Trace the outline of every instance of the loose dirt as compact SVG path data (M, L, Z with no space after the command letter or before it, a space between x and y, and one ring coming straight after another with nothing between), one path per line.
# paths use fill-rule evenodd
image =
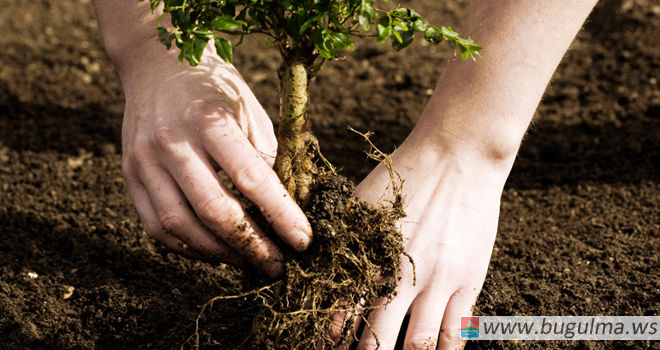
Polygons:
M123 98L119 81L103 51L90 0L0 2L0 244L0 349L177 349L194 331L194 321L202 305L213 296L235 294L249 287L242 271L191 260L169 253L145 235L126 193L120 170L120 135ZM586 24L550 84L504 191L499 231L489 271L475 314L487 315L660 315L660 109L660 42L660 7L647 0L603 0ZM347 125L376 132L372 140L384 151L392 151L413 126L449 54L449 48L417 44L401 53L367 42L340 63L332 63L315 79L312 95L314 125L325 155L351 179L360 180L374 165L362 152L368 148L359 136L345 130ZM277 116L277 51L263 48L261 38L253 38L237 51L237 65L271 116ZM247 337L233 326L250 308L223 308L216 305L202 339L208 349L230 349ZM584 349L659 348L658 343L634 342L472 342L467 348ZM468 3L460 1L407 0L430 20L459 27Z

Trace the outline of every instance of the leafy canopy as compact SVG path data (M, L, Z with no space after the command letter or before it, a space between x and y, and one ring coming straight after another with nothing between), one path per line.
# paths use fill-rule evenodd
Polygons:
M225 35L239 35L242 41L244 35L255 33L267 34L277 44L284 58L301 55L313 62L319 57L324 60L334 59L341 50L354 49L353 37L373 37L382 44L389 38L394 49L400 50L412 44L416 33L423 33L424 39L436 44L444 39L454 44L464 61L469 57L474 60L482 48L471 39L463 39L450 27L438 27L430 24L415 10L398 6L390 10L379 8L377 4L385 5L389 0L176 0L149 0L152 11L162 2L164 6L163 16L170 14L174 28L169 30L159 24L158 29L160 41L170 48L173 42L180 49L179 62L185 59L193 66L199 63L208 41L213 38L218 55L227 62L232 63L233 46Z

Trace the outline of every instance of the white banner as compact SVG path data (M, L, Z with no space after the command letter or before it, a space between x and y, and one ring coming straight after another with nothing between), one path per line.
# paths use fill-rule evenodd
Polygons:
M461 338L468 340L660 340L660 316L474 316L461 318Z

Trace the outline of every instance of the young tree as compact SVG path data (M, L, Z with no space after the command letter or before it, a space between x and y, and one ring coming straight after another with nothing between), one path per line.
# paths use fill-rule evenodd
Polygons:
M463 59L474 58L482 48L471 40L462 38L450 27L429 25L415 9L399 7L387 10L380 7L389 1L362 0L150 0L151 8L155 9L160 3L164 4L163 16L169 14L174 28L169 30L159 24L159 40L169 48L174 44L180 49L179 62L185 59L193 66L198 64L206 46L212 39L218 54L228 63L232 62L233 44L224 36L233 35L240 37L237 47L245 35L257 33L267 35L279 49L282 59L279 71L281 100L279 121L277 157L275 163L275 170L289 192L301 204L307 199L310 185L317 171L314 160L318 150L318 143L311 130L308 114L310 80L321 68L327 60L335 59L340 51L354 48L353 37L372 37L382 44L389 38L394 49L400 50L412 44L416 33L423 33L424 40L436 44L444 40L453 43Z
M293 198L306 209L314 234L314 245L286 263L286 276L278 281L239 296L254 295L259 304L252 326L251 347L270 349L309 349L321 345L332 347L338 339L331 339L327 331L336 312L350 314L338 340L347 341L354 330L351 326L357 318L372 310L364 301L385 297L391 298L396 287L400 258L403 253L402 236L396 229L396 221L404 215L399 198L392 208L376 208L352 198L353 189L340 180L318 181L317 159L320 155L318 143L311 130L308 113L310 80L322 67L326 61L335 59L341 51L354 48L354 37L373 38L382 44L389 39L393 48L400 50L410 45L418 32L430 43L451 42L464 60L475 57L482 48L471 40L462 38L449 27L438 27L430 24L415 10L398 6L385 9L386 1L361 0L149 0L152 10L163 4L163 16L170 15L172 27L158 26L158 39L169 48L174 45L180 49L179 62L186 60L193 66L199 64L206 46L213 41L218 55L225 61L231 64L233 47L239 45L245 35L259 33L267 36L279 49L282 59L279 71L280 85L280 108L277 157L273 168ZM313 183L322 194L310 197L310 187ZM235 298L221 296L213 299L202 308L202 312L214 301ZM227 38L227 34L239 37L235 46ZM374 158L388 159L375 149ZM322 201L328 198L334 205L330 208Z

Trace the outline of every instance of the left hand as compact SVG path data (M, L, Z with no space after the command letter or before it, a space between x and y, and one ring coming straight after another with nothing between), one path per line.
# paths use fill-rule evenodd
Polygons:
M460 319L469 315L484 282L497 229L501 191L509 170L471 154L453 153L447 148L429 147L411 137L392 156L394 167L404 180L403 189L404 206L407 216L401 220L400 225L406 252L412 256L416 270L413 277L413 267L406 258L402 258L397 295L391 303L372 312L368 320L372 331L365 327L358 349L387 349L394 348L404 317L410 313L410 321L405 335L404 349L451 349L462 347L464 343L460 337ZM384 194L391 193L389 173L381 163L358 187L357 194L360 199L374 203L382 201Z

